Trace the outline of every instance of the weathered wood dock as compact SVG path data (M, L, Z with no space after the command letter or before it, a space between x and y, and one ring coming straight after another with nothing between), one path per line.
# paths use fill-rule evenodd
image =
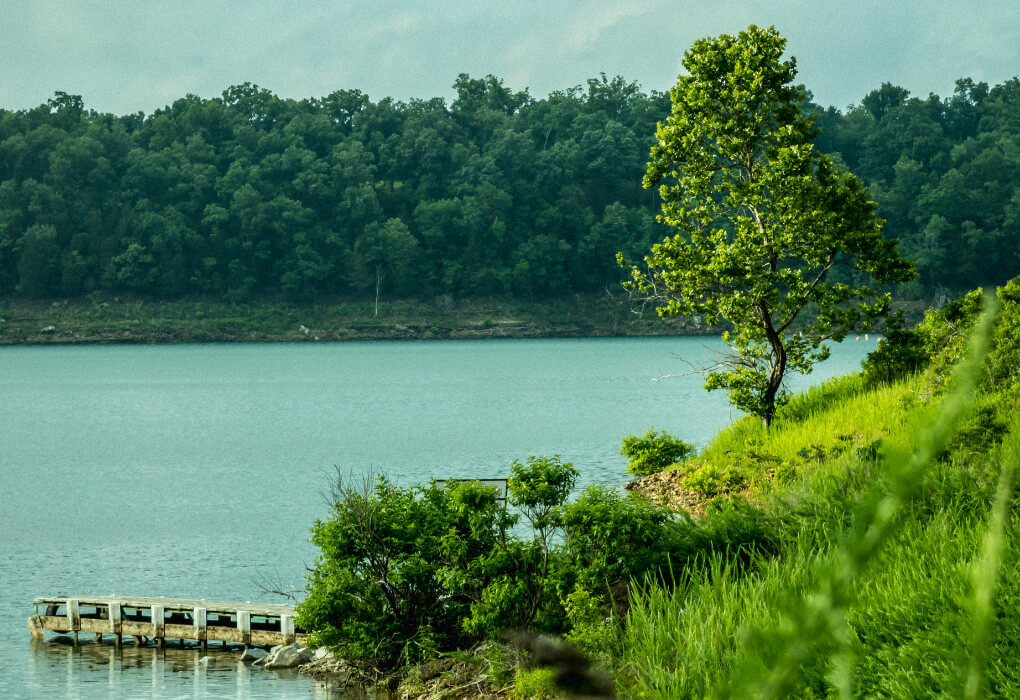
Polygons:
M295 612L293 606L285 605L161 598L105 596L61 596L34 599L35 614L28 622L34 638L42 638L44 630L72 634L76 643L80 632L96 634L96 642L101 642L104 635L113 635L118 646L124 635L133 636L137 645L151 637L161 647L166 639L195 640L204 649L209 641L250 645L304 644L306 634L294 625Z

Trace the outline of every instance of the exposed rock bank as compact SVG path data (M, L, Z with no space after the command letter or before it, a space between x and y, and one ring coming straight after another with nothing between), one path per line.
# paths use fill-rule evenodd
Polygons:
M624 485L625 489L644 495L659 504L676 511L684 511L694 515L704 514L706 504L711 499L701 494L690 490L684 487L683 480L684 472L680 469L672 469L641 477Z

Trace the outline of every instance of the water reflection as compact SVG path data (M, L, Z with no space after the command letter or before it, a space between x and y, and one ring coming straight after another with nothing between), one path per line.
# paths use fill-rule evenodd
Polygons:
M370 697L361 689L336 689L314 681L292 669L269 671L249 667L240 661L241 651L237 647L203 650L196 645L179 646L171 641L163 648L126 643L118 648L109 637L103 643L81 640L76 646L69 636L59 636L44 640L32 640L29 658L30 687L43 693L73 698L117 697L127 688L147 695L146 686L153 696L180 695L250 698L320 698L324 700L347 700Z

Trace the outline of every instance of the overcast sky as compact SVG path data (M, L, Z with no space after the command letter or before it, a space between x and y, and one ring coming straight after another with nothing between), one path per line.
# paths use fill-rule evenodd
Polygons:
M230 85L251 81L284 97L323 96L337 89L360 89L374 98L451 97L453 80L462 72L478 77L493 73L515 89L528 88L536 98L580 83L603 72L639 82L645 90L666 90L676 81L684 50L698 37L737 32L749 24L774 25L788 40L787 52L798 58L799 78L822 104L846 107L886 81L908 88L913 95L951 94L955 79L965 76L995 84L1020 74L1020 0L625 0L606 2L583 0L461 0L397 1L239 0L235 2L159 0L0 0L0 108L21 109L44 103L56 89L83 96L88 108L117 113L150 112L188 93L213 98Z

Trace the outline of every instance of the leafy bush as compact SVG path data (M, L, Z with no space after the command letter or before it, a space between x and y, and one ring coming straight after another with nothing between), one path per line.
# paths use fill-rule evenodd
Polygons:
M916 331L923 339L925 352L930 358L937 389L943 388L948 381L952 370L963 357L966 347L966 339L980 312L982 304L982 289L976 289L959 298L949 301L943 309L927 312L922 322L918 326Z
M562 631L565 613L559 602L559 591L564 585L559 580L564 574L564 553L553 547L553 539L561 532L560 509L575 484L578 473L571 463L563 463L558 456L548 457L531 456L523 463L513 460L508 481L508 501L525 516L533 531L533 539L503 538L484 564L491 578L470 608L470 613L463 621L464 630L479 638L491 637L506 629L537 629L543 631Z
M967 338L985 304L986 294L979 288L947 303L943 309L928 311L920 324L913 331L903 331L911 337L899 343L900 347L880 348L865 360L865 368L871 377L877 379L887 372L892 373L898 357L903 364L910 363L906 356L916 353L928 359L915 358L931 366L934 388L940 390L946 385L953 367L963 358ZM1001 312L992 332L990 349L984 361L979 388L1000 388L1016 380L1020 366L1020 278L1014 278L996 290Z
M990 380L993 386L999 387L1016 380L1020 369L1020 278L1014 278L996 291L1001 305L1000 317L995 329L987 362Z
M720 466L710 463L704 463L693 468L683 479L683 486L691 491L707 496L711 496L738 489L743 486L746 480L742 471L733 465Z
M623 494L609 487L592 485L586 488L577 500L563 507L561 516L566 535L565 543L577 579L582 585L604 591L616 584L626 582L648 570L662 566L667 562L669 551L669 538L666 525L671 512L635 494Z
M505 629L562 630L564 614L552 573L562 576L565 554L551 546L559 526L558 509L572 490L578 471L557 457L530 457L525 464L514 461L508 481L508 499L527 519L536 534L530 539L515 537L509 532L520 518L498 502L496 490L474 482L401 488L382 478L360 490L339 479L332 495L333 517L314 523L311 540L320 550L320 557L308 580L308 597L299 605L299 624L311 633L312 642L335 650L347 658L384 667L427 659L438 653L465 647Z
M470 642L460 623L469 613L471 605L494 577L489 559L515 520L498 502L495 489L472 483L452 483L444 487L433 484L404 489L380 478L360 491L339 479L332 495L333 513L330 519L314 523L311 540L322 552L309 578L307 598L298 606L298 624L311 632L311 643L334 649L348 658L388 667L399 661L417 661Z
M537 668L533 669L519 669L514 678L514 683L509 696L514 700L539 700L555 698L562 695L555 682L555 671L550 668Z
M628 472L640 476L656 473L664 470L694 452L694 446L679 439L666 431L658 432L651 428L642 436L631 435L623 438L620 453L628 457Z
M602 596L595 595L579 586L563 601L570 629L564 636L567 641L573 644L586 655L601 665L609 661L608 655L618 639L619 629L611 615L606 614L608 604Z
M973 405L953 436L942 456L954 454L965 459L972 454L983 454L1002 441L1008 430L1008 424L1000 414L999 407L993 397L984 397Z
M511 464L511 472L507 483L510 502L518 507L536 530L542 531L555 525L557 508L565 502L576 481L578 473L571 463L562 463L557 454L551 458L531 456L524 465L515 459Z
M866 356L862 364L865 379L868 384L890 383L900 378L921 370L929 363L930 356L925 347L923 336L915 330L892 329L887 332L884 342L879 343L877 348Z

